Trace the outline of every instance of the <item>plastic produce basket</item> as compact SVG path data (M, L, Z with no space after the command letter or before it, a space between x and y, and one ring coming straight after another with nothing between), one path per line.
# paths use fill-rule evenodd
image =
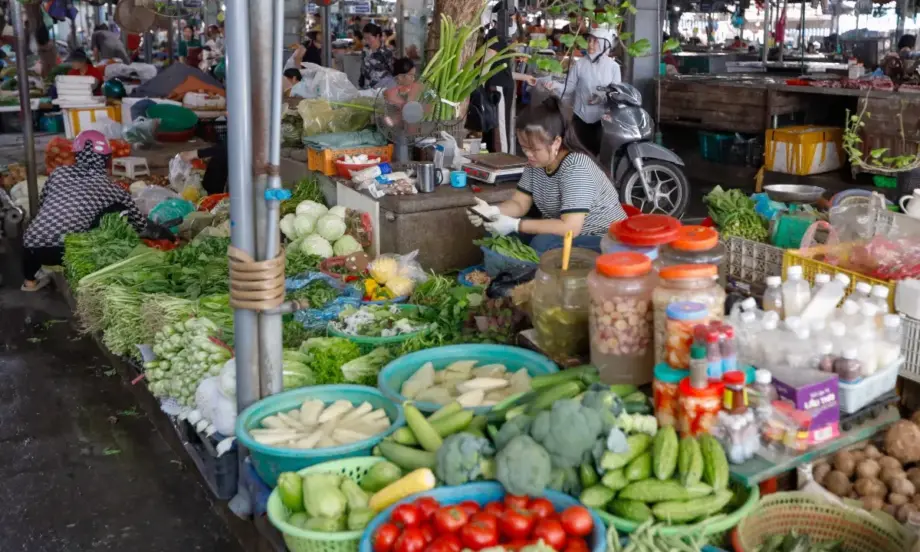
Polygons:
M308 169L321 172L328 176L335 176L337 172L335 161L345 155L357 155L364 154L375 157L381 157L383 161L388 161L392 159L393 145L391 144L384 146L369 146L352 148L336 149L326 149L320 150L307 147Z
M700 532L712 543L734 527L755 508L760 498L759 488L755 486L747 490L748 496L742 505L732 512L714 522L703 525L701 531L699 524L687 525L676 525L661 529L661 534L677 536L689 533L696 534ZM607 523L614 526L621 533L633 533L641 524L624 518L618 517L603 511L593 509L593 511Z
M535 269L538 267L538 263L524 261L503 255L492 250L484 246L480 246L484 256L484 266L487 273L492 279L502 272L520 269L526 269L530 268Z
M448 505L457 504L466 500L473 500L482 506L493 501L502 500L506 494L501 484L494 482L478 482L452 487L441 487L425 492L416 494L391 506L376 516L367 527L360 543L359 552L373 552L372 540L377 530L383 523L387 522L394 508L400 504L409 503L422 497L430 497L436 500L442 505ZM594 525L593 533L585 539L591 552L604 552L606 548L606 528L603 522L596 514L592 514ZM553 490L546 490L544 497L548 499L558 511L580 504L577 499Z
M811 256L820 254L826 250L826 246L818 246L803 250L785 250L783 258L783 278L785 279L788 266L799 265L803 267L804 279L813 284L815 275L819 273L826 273L832 276L841 273L847 275L850 279L847 295L853 292L858 282L865 282L871 285L877 285L889 288L888 304L893 310L896 282L876 279L868 276L811 258Z
M698 134L700 149L700 155L706 160L716 162L722 162L727 160L734 140L734 134L711 133L713 132L700 131Z
M772 245L758 242L744 238L731 236L725 242L727 252L726 273L727 277L752 286L765 287L767 276L780 276L783 271L783 249Z
M369 456L373 447L405 423L402 408L373 387L354 385L322 385L295 389L267 397L255 403L240 413L237 419L235 433L240 442L249 452L252 463L260 477L271 486L275 486L279 473L298 470L334 459ZM249 430L259 426L259 422L267 416L297 408L306 400L317 399L330 403L339 400L348 400L356 406L366 401L376 408L383 408L391 421L391 427L367 440L340 446L309 450L287 449L259 444L249 435Z
M839 382L839 404L841 412L851 414L857 412L883 395L893 390L896 386L900 367L904 360L899 360L890 366L879 370L874 374L854 384Z
M387 337L358 336L347 334L337 329L333 326L333 322L330 322L327 328L328 335L345 338L361 346L363 350L368 352L372 349L381 346L397 344L406 341L414 336L423 334L431 331L431 327L413 332ZM419 305L399 304L397 308L406 311L423 309Z
M392 361L384 367L378 375L378 387L385 396L399 403L407 400L400 392L403 383L427 362L431 362L436 370L442 369L453 362L460 360L478 360L480 365L495 363L503 364L511 373L520 369L526 369L531 376L555 373L559 370L554 362L544 355L518 347L503 345L466 344L445 346L428 349L409 354ZM425 413L433 413L443 406L432 402L416 401L415 406ZM489 411L492 407L477 407L472 409L478 415Z
M364 532L360 530L332 533L310 531L288 524L286 520L290 513L283 504L276 488L268 498L267 514L272 525L281 532L288 550L292 552L357 552ZM321 473L334 473L343 475L359 483L371 467L385 459L378 457L360 457L322 463L297 471L300 476Z
M146 116L151 119L160 119L157 129L159 133L176 133L186 131L191 131L191 135L194 135L194 129L198 122L198 117L195 112L187 108L181 106L164 103L149 105L146 112Z
M816 495L805 492L786 492L767 496L741 520L732 536L735 552L753 552L763 543L765 538L775 534L787 534L793 530L817 540L842 540L842 548L852 552L903 552L909 549L912 539L911 535L892 518L887 520L860 509L843 507L829 502Z
M920 320L907 316L902 316L903 332L902 355L904 358L904 363L900 372L900 375L913 381L920 383Z

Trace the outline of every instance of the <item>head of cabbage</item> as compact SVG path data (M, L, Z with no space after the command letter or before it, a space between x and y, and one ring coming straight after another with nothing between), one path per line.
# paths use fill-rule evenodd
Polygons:
M317 202L310 200L305 200L297 205L295 212L298 216L303 215L308 215L315 219L327 213L328 209L323 205Z
M333 247L335 256L345 256L362 251L362 248L355 238L350 235L344 235L335 242Z
M325 259L333 256L333 247L328 241L317 234L311 234L305 237L301 245L301 251L308 255L315 255Z
M346 225L343 219L333 214L325 214L316 221L315 228L316 233L328 241L333 242L337 240L343 236L346 230Z

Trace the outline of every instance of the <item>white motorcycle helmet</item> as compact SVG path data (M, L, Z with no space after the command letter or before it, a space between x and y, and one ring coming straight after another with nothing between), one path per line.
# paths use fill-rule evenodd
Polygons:
M597 39L600 43L604 51L612 50L616 43L616 37L613 31L604 27L597 28L590 29L589 35Z

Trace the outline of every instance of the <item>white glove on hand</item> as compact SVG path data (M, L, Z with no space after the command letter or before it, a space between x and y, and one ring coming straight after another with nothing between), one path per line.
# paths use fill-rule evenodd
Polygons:
M475 208L490 220L493 220L502 214L497 206L492 206L478 197L474 199L476 202ZM484 221L482 217L472 211L467 211L468 218L473 226L478 227L482 225Z
M505 236L514 232L518 232L521 219L500 214L496 220L484 223L484 227L488 232L502 236Z

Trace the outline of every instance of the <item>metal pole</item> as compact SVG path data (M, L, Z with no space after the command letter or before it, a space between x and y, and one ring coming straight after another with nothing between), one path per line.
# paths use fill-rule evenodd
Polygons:
M145 63L151 64L153 61L153 49L154 33L150 31L146 31L144 35L144 55Z
M395 6L396 16L396 41L398 56L401 57L405 57L405 40L404 36L405 32L405 0L396 0Z
M167 50L168 64L172 64L174 59L175 25L173 20L169 17L169 22L167 30ZM169 10L171 6L171 0L167 0L167 10Z
M226 20L227 68L228 131L228 180L231 203L231 245L255 257L255 237L252 204L252 152L248 141L251 134L251 118L249 60L249 20L247 0L226 0L228 16ZM258 345L257 338L257 316L255 312L237 308L234 313L236 372L237 380L237 404L240 412L259 399Z
M764 4L764 20L763 39L762 62L764 63L768 62L769 48L770 28L771 24L771 0L767 0Z
M27 61L28 51L28 38L26 34L21 3L14 0L11 4L12 12L12 22L17 43L16 54L17 77L19 92L21 120L25 150L25 158L27 173L27 182L30 213L31 219L36 216L39 205L39 197L37 183L37 173L31 104L29 93Z
M331 36L330 7L329 5L323 5L320 12L322 19L322 45L323 67L332 68L332 40Z

